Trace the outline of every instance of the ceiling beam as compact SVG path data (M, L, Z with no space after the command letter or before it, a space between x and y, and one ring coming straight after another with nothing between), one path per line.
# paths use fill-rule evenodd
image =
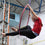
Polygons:
M20 1L16 0L20 5L24 7L24 6Z
M20 8L23 8L24 10L25 7L15 4L11 3L9 4ZM29 8L25 8L27 9L25 10L29 10ZM6 2L6 4L8 4L10 3ZM4 4L4 1L3 2Z

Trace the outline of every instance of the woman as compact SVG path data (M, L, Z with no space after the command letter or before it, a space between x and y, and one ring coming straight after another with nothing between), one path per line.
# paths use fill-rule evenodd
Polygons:
M40 34L42 26L42 21L41 20L36 14L30 6L28 3L27 5L30 9L31 13L32 11L33 16L30 14L29 14L31 18L34 23L33 29L28 25L20 29L20 36L21 35L25 36L31 39L35 38L36 37ZM15 29L13 26L12 29L13 30L16 32L7 33L3 33L1 34L5 37L6 36L11 36L18 35L19 33L19 29Z

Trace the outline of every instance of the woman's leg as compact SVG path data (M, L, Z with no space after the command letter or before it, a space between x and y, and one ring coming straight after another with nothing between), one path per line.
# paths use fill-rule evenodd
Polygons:
M21 27L20 30L25 30L24 29L26 30L28 25L26 27L25 25L22 29ZM13 27L12 28L13 31L18 31L20 29L17 29Z
M13 36L19 34L19 28L18 30L16 29L14 28L11 29L16 30L17 30L17 31L16 32L6 33L6 36ZM20 30L22 33L24 29L24 33L26 28L26 31L28 26L26 26L22 28Z
M19 30L13 27L11 28L13 31L17 31Z
M6 33L6 36L14 36L19 34L19 31L15 31L17 32Z
M25 29L26 30L28 26L28 25L21 28L20 29L20 30L24 30Z
M19 34L19 29L16 32L6 33L6 36L14 36L14 35L18 35ZM22 34L23 35L23 33L22 32L24 32L25 35L25 32L27 32L27 29L29 29L27 28L28 26L26 26L20 29L20 31ZM16 29L15 29L16 30ZM26 30L26 31L25 31Z
M25 36L31 39L32 39L36 37L32 31L30 27L31 26L27 26L27 27L26 31L24 28L24 30L20 30L20 36L21 35ZM6 33L6 36L11 36L18 35L19 33L19 29L18 31L10 33Z

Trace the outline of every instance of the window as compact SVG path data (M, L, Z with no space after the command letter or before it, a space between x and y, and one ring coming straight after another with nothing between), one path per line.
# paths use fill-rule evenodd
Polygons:
M13 19L15 19L15 14L10 14L10 18Z

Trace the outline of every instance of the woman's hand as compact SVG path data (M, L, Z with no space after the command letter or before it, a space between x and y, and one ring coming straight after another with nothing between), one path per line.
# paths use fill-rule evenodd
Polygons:
M29 6L29 4L26 5Z
M31 7L28 3L27 5L31 10Z
M27 4L27 5L32 13L33 15L33 17L34 15L37 20L38 18L38 17L29 4Z

